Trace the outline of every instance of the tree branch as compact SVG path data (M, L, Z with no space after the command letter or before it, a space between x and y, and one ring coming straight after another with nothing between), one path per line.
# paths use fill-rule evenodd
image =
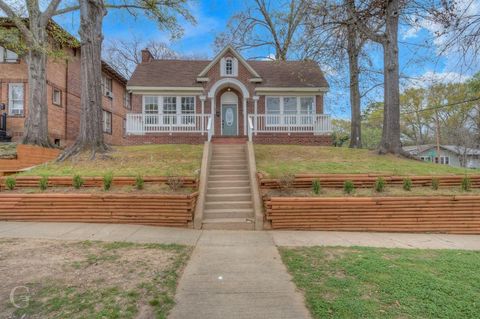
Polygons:
M354 0L348 0L347 3L347 8L349 15L353 20L354 25L357 26L361 33L362 33L371 40L378 43L383 44L385 43L386 39L385 34L381 34L377 33L369 28L369 27L358 18L355 8Z
M34 44L35 42L33 35L26 25L24 24L24 20L15 13L10 6L6 4L3 0L0 0L0 7L14 23L19 30L21 31L27 42L27 43Z

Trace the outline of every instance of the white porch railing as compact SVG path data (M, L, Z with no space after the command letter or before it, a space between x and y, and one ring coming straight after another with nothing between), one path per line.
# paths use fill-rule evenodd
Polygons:
M149 133L193 133L208 134L209 141L211 137L213 124L212 123L211 114L199 114L177 115L153 114L137 114L129 113L126 118L126 133L130 135L141 135Z
M320 114L322 115L278 115L262 114L254 115L250 114L248 124L249 136L250 140L252 134L263 133L312 133L316 135L328 134L332 132L331 118L330 115Z

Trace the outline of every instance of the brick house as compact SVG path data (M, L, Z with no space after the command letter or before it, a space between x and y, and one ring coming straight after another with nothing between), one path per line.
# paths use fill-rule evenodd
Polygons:
M142 52L142 63L138 65L127 85L127 89L132 95L132 111L127 116L126 129L127 137L125 142L129 144L158 143L201 143L212 138L231 137L248 138L256 143L289 144L331 145L331 126L330 117L324 114L323 97L328 90L328 84L318 65L312 61L246 61L232 46L227 46L212 60L155 60L147 49Z
M47 93L49 132L52 142L60 146L66 146L74 142L79 132L80 110L80 49L77 41L72 35L72 45L63 48L66 58L48 58L47 65ZM0 46L0 114L6 122L6 133L15 141L21 140L24 130L24 124L28 109L29 88L28 81L28 69L24 58L19 56L15 53ZM102 83L104 95L103 100L103 124L106 143L117 145L125 144L125 129L126 113L131 109L130 96L126 90L126 79L106 63L102 61Z

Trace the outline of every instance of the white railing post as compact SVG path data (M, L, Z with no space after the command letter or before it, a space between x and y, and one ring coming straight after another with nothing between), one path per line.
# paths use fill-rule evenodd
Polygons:
M249 117L248 115L248 139L251 143L253 139L252 136L252 135L254 128L251 114Z

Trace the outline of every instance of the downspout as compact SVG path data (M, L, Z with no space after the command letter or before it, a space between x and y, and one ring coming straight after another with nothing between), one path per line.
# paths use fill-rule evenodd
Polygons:
M67 128L68 122L68 103L69 91L68 87L69 71L69 62L67 58L66 63L66 74L65 81L66 79L65 86L65 107L64 124L65 144L66 144L68 140L68 135L67 137L68 131L68 126Z

